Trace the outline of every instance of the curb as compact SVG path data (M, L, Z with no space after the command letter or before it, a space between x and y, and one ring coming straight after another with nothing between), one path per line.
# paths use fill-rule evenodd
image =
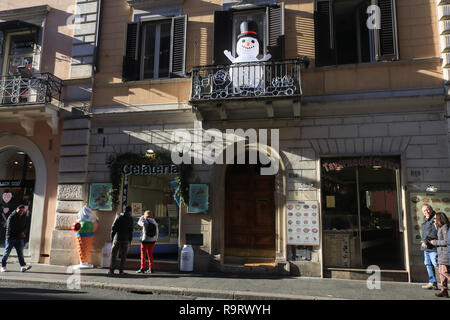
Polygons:
M238 300L350 300L331 297L324 297L301 295L270 293L266 293L246 291L230 291L194 288L172 287L151 286L137 285L112 284L90 281L81 281L80 286L85 287L123 291L146 293L153 293L167 295L172 295L223 299ZM39 283L59 285L67 286L67 280L39 279L35 279L4 276L5 277L0 277L0 281Z

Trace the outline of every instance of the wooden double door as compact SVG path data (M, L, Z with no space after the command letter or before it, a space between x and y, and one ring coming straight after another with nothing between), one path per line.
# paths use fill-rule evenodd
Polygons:
M260 175L260 166L256 165L232 165L227 168L226 181L225 227L225 256L232 257L239 257L275 259L275 205L274 201L275 185L275 176L271 175Z

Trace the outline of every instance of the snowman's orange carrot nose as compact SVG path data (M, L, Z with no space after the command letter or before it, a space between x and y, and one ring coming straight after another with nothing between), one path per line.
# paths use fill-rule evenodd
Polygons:
M250 42L246 42L246 45L247 47L250 46Z

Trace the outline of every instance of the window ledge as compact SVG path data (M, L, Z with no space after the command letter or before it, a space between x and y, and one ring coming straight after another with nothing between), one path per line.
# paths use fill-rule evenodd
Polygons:
M128 4L135 9L146 10L153 8L160 7L164 7L176 5L180 5L185 1L183 0L127 0Z
M352 69L370 67L374 67L390 65L402 65L419 64L426 63L439 62L440 64L441 58L439 57L430 57L428 58L422 58L408 59L392 61L382 61L378 62L358 63L352 64L334 65L326 66L309 68L301 71L304 73L309 72L324 71L342 69Z
M138 80L122 82L97 84L94 86L99 87L118 87L124 86L145 85L153 85L158 84L173 83L177 83L190 82L192 78L188 77L183 77L185 78L169 78L165 79L149 80Z

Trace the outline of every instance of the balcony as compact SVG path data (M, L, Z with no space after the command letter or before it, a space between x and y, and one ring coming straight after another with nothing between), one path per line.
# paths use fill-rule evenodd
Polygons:
M62 87L63 85L62 80L49 73L40 73L32 74L24 69L16 75L6 76L0 77L0 117L1 121L19 121L26 130L28 135L33 135L34 121L46 121L51 127L54 133L58 131L58 111L61 101Z
M192 86L190 102L193 106L200 120L235 120L266 118L291 118L300 116L300 101L302 93L301 86L301 63L300 59L290 60L261 62L241 63L224 66L208 66L194 67L192 71Z

